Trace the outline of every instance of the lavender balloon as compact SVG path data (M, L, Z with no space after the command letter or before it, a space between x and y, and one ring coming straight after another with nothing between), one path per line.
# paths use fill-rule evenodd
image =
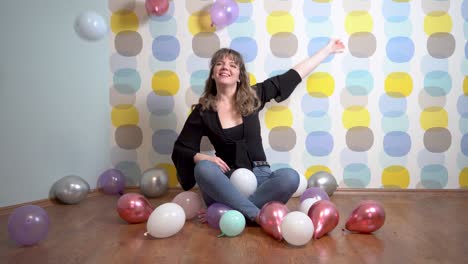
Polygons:
M215 25L219 27L223 27L233 23L237 18L239 14L239 9L236 1L232 0L216 0L216 1L212 6L210 10L210 15L213 25Z
M49 222L49 218L47 212L42 208L38 206L32 205L26 205L15 209L9 217L8 222L8 230L10 238L16 241L19 245L26 246L34 245L45 238L48 232Z
M101 174L98 180L98 189L101 189L104 193L109 194L123 194L123 192L125 185L125 178L121 171L120 171L116 169L110 169L108 170L107 170Z
M232 208L223 204L219 203L213 203L207 208L207 212L206 216L208 224L212 227L218 229L220 229L219 223L221 218L223 214L230 210L234 210Z
M327 193L322 188L318 187L311 187L307 189L306 189L300 198L300 202L301 202L308 198L313 198L316 200L330 200L330 199Z

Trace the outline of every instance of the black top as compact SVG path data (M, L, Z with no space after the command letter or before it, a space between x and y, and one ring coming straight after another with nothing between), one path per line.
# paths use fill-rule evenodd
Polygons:
M243 123L240 124L233 127L223 129L225 135L230 138L234 140L241 140L243 137Z
M247 116L242 117L243 121L243 137L240 139L236 139L226 134L225 130L222 127L217 112L211 110L201 111L201 105L197 105L188 117L180 134L174 145L172 159L176 168L178 180L184 190L189 190L195 185L194 170L195 164L193 158L196 154L200 152L200 144L202 136L207 136L214 147L217 156L226 161L231 169L242 168L252 169L252 161L265 161L266 158L262 144L261 129L258 112L263 109L264 105L272 99L278 102L280 102L288 98L295 88L302 81L300 76L295 70L291 69L285 73L270 78L261 83L257 83L254 87L261 102L261 107L255 112Z
M239 141L242 140L244 133L244 129L243 122L242 124L229 128L223 129L224 135L229 138L235 141ZM227 160L222 159L227 163L230 168L235 168L235 158L232 154L231 156L225 158L230 158Z

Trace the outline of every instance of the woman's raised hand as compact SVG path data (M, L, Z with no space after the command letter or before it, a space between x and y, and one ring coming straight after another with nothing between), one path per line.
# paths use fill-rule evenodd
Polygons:
M343 43L340 39L332 38L327 45L327 47L330 53L340 53L344 52L345 48L344 44Z

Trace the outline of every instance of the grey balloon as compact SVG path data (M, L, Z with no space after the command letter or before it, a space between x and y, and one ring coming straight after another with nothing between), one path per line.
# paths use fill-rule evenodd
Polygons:
M338 186L337 182L333 175L327 172L323 171L319 171L311 176L308 180L308 187L319 187L323 189L328 195L328 196L332 196L333 194L336 190Z
M161 196L167 192L168 188L168 182L169 178L166 171L164 169L154 168L145 171L142 176L140 180L140 188L142 193L147 197L157 197Z
M54 193L56 198L62 202L66 204L76 204L80 202L86 198L90 188L89 184L85 180L78 176L73 175L69 175L62 178L57 181L54 185Z

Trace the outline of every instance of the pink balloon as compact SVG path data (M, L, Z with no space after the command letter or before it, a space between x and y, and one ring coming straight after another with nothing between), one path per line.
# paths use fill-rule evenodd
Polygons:
M283 238L281 230L281 224L284 218L289 211L287 206L279 202L273 201L264 205L261 210L259 214L259 223L264 231L278 240L281 241Z
M216 0L216 1L212 6L210 10L210 14L213 25L215 25L219 27L223 27L233 23L237 18L239 14L239 9L236 1L232 0Z
M327 200L320 200L313 204L308 211L308 215L311 219L313 223L314 227L314 231L313 238L318 239L330 232L336 227L339 221L339 214L337 209L335 205L331 201Z
M350 231L358 232L363 233L371 233L381 228L385 221L385 212L383 206L379 202L371 200L367 200L360 202L356 208L352 212L346 223L345 227Z
M151 213L153 212L154 208L150 203L143 195L136 193L129 193L122 195L119 199L117 203L117 210L120 217L124 220L130 224L141 223L147 221Z
M169 7L169 3L168 0L146 0L145 2L145 6L148 13L148 14L153 15L160 16L164 15L167 11Z
M185 191L176 195L172 201L172 202L177 204L181 206L184 210L186 218L186 220L191 219L196 216L200 209L202 208L203 204L200 196L196 193L189 191Z

